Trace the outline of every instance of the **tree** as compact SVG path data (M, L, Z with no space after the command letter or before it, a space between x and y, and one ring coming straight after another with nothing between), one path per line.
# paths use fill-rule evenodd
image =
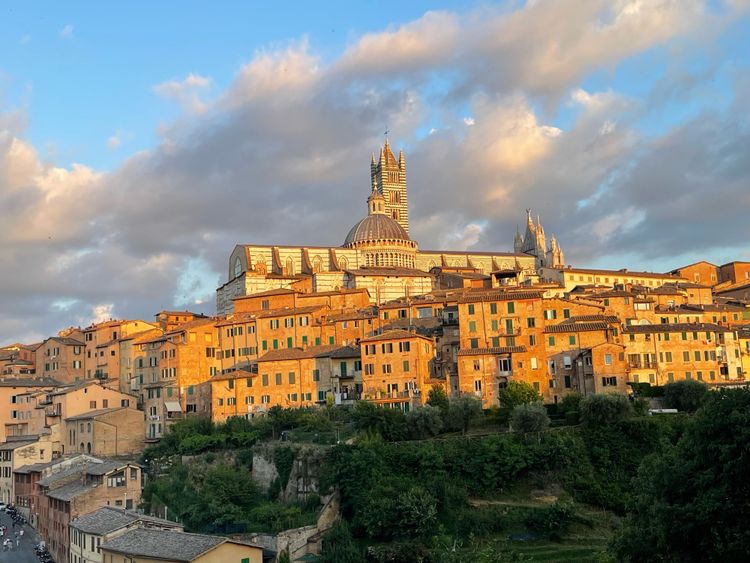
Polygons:
M365 559L363 552L355 542L347 524L345 520L341 520L335 524L323 537L321 555L319 559L320 563L364 563Z
M694 412L700 407L708 392L708 387L700 381L692 380L683 380L664 385L664 400L667 407L689 412Z
M541 396L532 386L525 382L510 381L505 387L500 389L499 397L501 406L512 409L517 406L523 404L528 404L538 402L542 400Z
M425 536L434 531L433 528L437 520L437 502L434 496L421 487L417 486L413 486L398 497L399 516L398 529L407 535L417 537Z
M413 410L406 414L406 420L411 432L416 438L421 439L432 437L440 433L443 426L442 416L439 408L427 404L424 406Z
M522 434L533 432L540 432L545 430L549 427L550 419L544 406L538 402L533 404L525 404L516 406L511 414L510 425L512 430L517 433Z
M750 529L747 525L750 514L750 488L747 477L750 471L750 389L732 389L708 393L704 404L689 421L683 434L675 446L665 446L660 453L646 458L640 468L632 489L638 492L625 520L623 528L613 544L613 551L620 561L713 562L746 561L750 548Z
M477 399L467 396L462 396L450 402L448 414L448 419L452 428L459 429L465 434L468 430L472 420L479 416L482 412L481 402Z
M591 427L610 425L618 421L631 417L633 412L632 406L626 395L615 393L610 394L598 394L590 395L581 400L580 405L580 414L582 422Z
M447 394L442 386L438 385L433 385L430 390L428 396L427 404L433 407L439 408L444 413L448 411L449 405L449 400Z

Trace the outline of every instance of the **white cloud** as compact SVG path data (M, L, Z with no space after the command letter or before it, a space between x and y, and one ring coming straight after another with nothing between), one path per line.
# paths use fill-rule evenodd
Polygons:
M73 38L74 30L74 26L71 24L66 24L59 32L59 36L64 39L71 39Z
M184 109L197 114L203 113L207 109L207 104L201 99L200 94L211 86L212 82L212 78L191 73L182 80L171 80L160 83L153 88L154 92L158 95L165 98L174 100L181 105Z
M103 303L95 305L92 309L92 313L90 321L92 323L97 323L104 322L110 320L114 318L113 312L114 308L114 303Z
M473 126L475 123L475 119L472 117L465 117L464 116L463 121L466 126Z
M113 150L117 148L121 145L122 141L120 137L116 134L109 137L106 142L107 148Z

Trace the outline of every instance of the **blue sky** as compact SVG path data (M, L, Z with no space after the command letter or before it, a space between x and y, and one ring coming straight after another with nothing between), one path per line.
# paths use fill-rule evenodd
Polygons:
M548 235L556 234L571 264L664 271L695 260L750 260L750 144L750 2L746 0L513 0L502 2L251 2L5 3L0 8L0 218L1 222L0 340L40 338L67 324L85 324L101 316L148 317L161 307L188 307L211 313L215 287L226 280L226 260L236 242L337 245L364 210L370 153L378 150L387 124L393 145L406 149L412 234L423 248L507 250L528 206L541 215Z

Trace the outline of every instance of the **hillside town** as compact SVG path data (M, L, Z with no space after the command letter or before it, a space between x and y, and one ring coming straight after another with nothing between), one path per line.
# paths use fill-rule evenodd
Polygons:
M662 272L593 269L567 264L561 246L553 236L548 244L541 221L527 210L524 228L517 231L511 252L424 251L410 238L404 154L394 155L386 139L378 158L373 155L366 217L354 225L341 246L328 247L239 245L230 253L227 282L217 290L217 316L165 309L143 319L113 319L87 326L65 328L41 342L10 344L0 351L0 501L37 532L55 562L85 563L155 558L166 561L263 561L264 549L221 537L186 533L179 523L139 512L144 482L138 459L145 447L159 442L177 421L200 416L218 423L234 417L262 418L270 409L351 405L363 401L406 412L424 405L431 389L441 388L449 398L477 397L485 410L501 406L501 390L511 382L526 382L549 404L557 404L570 394L633 393L634 383L658 386L684 380L699 380L712 389L746 386L750 372L750 261L716 265L703 261Z

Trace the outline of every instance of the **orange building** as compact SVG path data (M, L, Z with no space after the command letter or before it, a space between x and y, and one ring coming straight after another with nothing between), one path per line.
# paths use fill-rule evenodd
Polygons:
M425 403L431 386L435 384L445 386L445 380L433 378L433 365L435 361L435 345L432 339L404 330L390 330L381 334L362 339L360 343L363 371L362 376L363 398L383 405L406 410Z
M7 436L18 436L38 434L40 429L44 427L45 423L43 412L36 408L37 404L35 396L37 392L49 392L60 386L60 382L46 378L14 378L2 377L0 381L0 426L0 442L4 442ZM41 411L42 416L38 416Z
M214 319L206 318L182 324L175 329L158 336L140 341L138 346L145 355L143 365L139 362L136 367L136 373L142 405L147 417L147 425L146 434L147 440L158 440L170 424L188 414L197 412L194 391L194 387L206 381L218 373L215 348L217 340L215 323Z
M676 269L670 272L671 275L678 276L695 283L709 286L713 286L720 282L720 278L719 267L707 261L699 261Z
M631 381L662 385L682 379L694 379L703 381L710 385L730 381L743 380L739 346L739 340L733 330L727 327L709 323L654 324L652 325L631 325L623 328L623 344L625 345Z
M719 267L719 278L722 283L727 282L733 284L750 282L750 262L738 261L733 261Z
M73 383L84 379L84 369L85 347L83 340L83 335L80 330L66 337L57 336L46 339L36 351L35 356L38 375L55 379L63 383Z
M97 378L103 380L111 378L115 381L119 381L120 370L119 365L119 346L118 339L128 335L155 328L153 324L140 320L111 320L105 322L94 324L83 330L83 337L86 348L85 353L84 366L86 379Z

